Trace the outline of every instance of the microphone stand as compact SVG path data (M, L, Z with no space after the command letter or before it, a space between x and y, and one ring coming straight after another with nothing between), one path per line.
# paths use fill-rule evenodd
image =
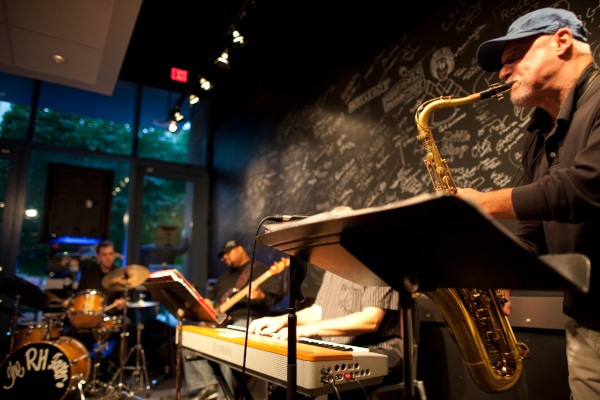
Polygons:
M181 400L181 372L182 334L183 318L185 314L183 309L179 308L177 311L177 315L178 321L176 329L177 338L177 342L176 359L175 364L176 362L176 380L175 384L176 394L176 400Z
M297 305L305 299L301 292L301 285L307 272L306 263L299 260L295 257L290 257L290 292L288 314L288 336L287 381L287 400L293 400L296 398L297 386L297 317L296 315Z

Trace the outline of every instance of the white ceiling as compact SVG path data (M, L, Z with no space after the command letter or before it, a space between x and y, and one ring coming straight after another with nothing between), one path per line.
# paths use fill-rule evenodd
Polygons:
M0 0L0 71L111 96L114 90L140 9L143 0ZM66 59L65 63L57 64L50 57L54 54L60 54Z

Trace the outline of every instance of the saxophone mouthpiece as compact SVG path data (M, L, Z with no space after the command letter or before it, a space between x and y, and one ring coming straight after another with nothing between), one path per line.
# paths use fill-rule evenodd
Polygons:
M483 100L488 98L495 97L499 100L501 100L504 94L510 90L514 82L499 84L498 83L494 84L489 88L479 93L480 95L480 99Z

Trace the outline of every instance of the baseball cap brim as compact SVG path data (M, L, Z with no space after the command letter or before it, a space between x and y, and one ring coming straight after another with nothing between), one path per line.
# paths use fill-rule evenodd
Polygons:
M241 245L240 243L235 240L229 240L224 244L222 248L218 254L218 257L220 258L224 257L222 256L227 253L236 247Z
M504 46L507 42L543 34L543 33L535 31L537 32L520 32L516 34L511 34L484 42L479 47L477 51L477 60L481 68L486 71L491 72L499 71L502 67L501 57Z

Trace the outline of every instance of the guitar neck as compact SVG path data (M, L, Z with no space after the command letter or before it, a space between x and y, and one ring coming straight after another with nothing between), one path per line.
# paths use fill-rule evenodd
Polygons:
M246 286L230 297L223 303L218 306L216 310L219 313L225 313L238 302L249 295L249 289L250 285L246 285ZM256 287L263 283L267 279L273 275L270 270L264 273L252 282L252 286Z

